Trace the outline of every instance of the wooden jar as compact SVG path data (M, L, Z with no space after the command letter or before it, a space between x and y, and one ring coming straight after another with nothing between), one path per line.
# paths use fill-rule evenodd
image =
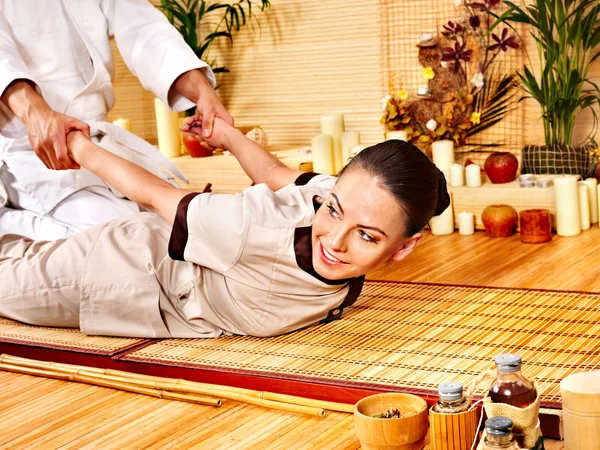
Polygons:
M522 242L536 244L548 242L552 240L552 225L550 211L546 209L528 209L520 212L520 234Z
M431 450L470 450L477 435L478 430L479 408L474 408L468 411L452 414L443 414L435 412L432 407L429 413L430 433L430 442Z

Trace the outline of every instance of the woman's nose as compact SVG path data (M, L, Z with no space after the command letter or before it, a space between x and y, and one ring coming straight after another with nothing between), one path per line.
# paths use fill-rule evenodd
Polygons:
M347 231L342 224L340 227L331 233L330 240L330 248L335 251L341 252L345 252L347 249Z

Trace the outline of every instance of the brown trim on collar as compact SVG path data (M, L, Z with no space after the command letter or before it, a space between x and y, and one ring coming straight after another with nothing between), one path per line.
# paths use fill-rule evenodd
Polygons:
M184 261L184 252L188 241L189 233L187 219L187 215L189 204L196 196L202 193L193 192L183 197L178 205L176 214L172 229L168 247L169 256L174 260Z
M294 183L297 186L301 186L305 185L313 178L320 174L313 172L305 172L298 176Z

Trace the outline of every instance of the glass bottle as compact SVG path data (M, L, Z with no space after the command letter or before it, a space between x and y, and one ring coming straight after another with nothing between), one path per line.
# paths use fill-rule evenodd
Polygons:
M519 450L520 448L516 442L512 432L513 423L511 419L504 417L496 417L486 420L485 424L486 434L481 450Z
M490 399L495 403L504 403L520 408L524 408L533 403L537 397L533 383L522 375L521 370L521 357L516 354L501 354L495 358L497 370L497 377L492 384L489 390Z
M468 400L463 393L463 385L458 382L444 382L439 385L438 390L439 399L437 403L434 407L434 411L440 413L449 414L463 412L468 410L470 405Z

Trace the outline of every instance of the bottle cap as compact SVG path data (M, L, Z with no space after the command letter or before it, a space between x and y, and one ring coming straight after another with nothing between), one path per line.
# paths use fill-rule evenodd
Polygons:
M500 354L495 359L496 367L499 372L514 372L520 369L522 361L520 355L516 354Z
M496 436L505 436L510 435L513 424L512 420L506 417L497 416L490 419L486 420L485 425L487 435Z
M458 382L444 382L440 384L439 383L438 392L440 400L445 401L453 401L460 400L463 396L463 387L462 383Z

